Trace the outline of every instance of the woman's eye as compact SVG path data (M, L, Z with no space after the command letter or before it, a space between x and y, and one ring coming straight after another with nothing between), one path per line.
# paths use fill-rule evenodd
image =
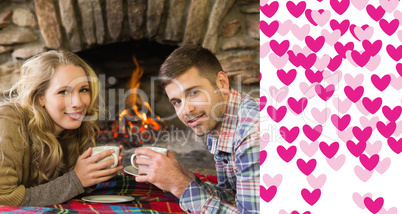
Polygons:
M58 94L61 94L66 95L67 94L67 90L61 90L63 91L59 91Z
M81 89L81 92L89 92L89 89L87 88L83 88L85 89Z

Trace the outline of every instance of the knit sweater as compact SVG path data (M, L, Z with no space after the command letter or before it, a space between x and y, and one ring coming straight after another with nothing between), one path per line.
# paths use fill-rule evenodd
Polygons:
M31 146L29 142L25 143L19 131L21 127L13 121L0 117L0 205L15 206L47 206L62 203L84 192L84 190L74 170L72 170L53 180L43 184L34 187L30 187L30 173L31 167L30 152ZM17 115L12 112L6 112L5 115ZM4 116L4 111L0 113Z

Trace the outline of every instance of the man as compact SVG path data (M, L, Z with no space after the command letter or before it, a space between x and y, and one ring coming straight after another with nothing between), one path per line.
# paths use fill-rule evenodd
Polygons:
M259 105L256 100L245 94L241 94L230 88L228 79L215 55L208 50L195 45L186 45L175 50L161 66L159 77L171 103L174 107L177 115L182 122L189 127L200 137L208 133L207 139L208 149L214 156L217 171L218 185L202 181L177 161L171 152L166 156L147 149L137 149L136 154L149 156L151 158L138 158L135 163L139 164L148 165L148 167L142 167L139 171L140 176L136 177L136 182L149 182L166 191L170 192L180 199L180 207L187 212L206 213L259 213L259 142L260 138L259 111Z

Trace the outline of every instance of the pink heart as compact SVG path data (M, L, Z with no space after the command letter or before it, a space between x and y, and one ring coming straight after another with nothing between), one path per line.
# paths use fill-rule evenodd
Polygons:
M314 107L311 111L313 118L320 124L324 124L327 120L329 117L331 113L331 109L330 108L326 108L321 111L319 109L315 108Z
M382 207L380 211L379 210L378 214L397 214L397 208L395 207L390 208L388 211L383 207Z
M343 36L346 32L348 30L350 23L350 21L346 19L347 20L343 20L340 24L337 20L333 19L330 22L331 29L334 31L336 30L340 30L341 34L340 36Z
M282 126L280 129L280 134L288 143L292 143L297 137L299 133L299 128L297 126L292 128L289 131L286 127Z
M388 13L390 13L394 11L397 7L399 2L399 0L380 0L380 4L383 9Z
M393 133L396 129L396 123L394 122L389 122L386 124L381 121L377 122L376 126L381 135L385 137L383 138L389 138Z
M277 148L277 152L280 157L286 162L290 162L296 154L297 150L296 146L291 146L287 149L281 145L280 144Z
M266 4L268 4L266 3L270 0L260 0L260 6L264 6Z
M364 198L369 197L370 197L371 199L372 195L371 193L367 193L363 196L362 196L358 193L357 192L353 193L353 196L352 196L355 203L359 208L364 209L365 209L364 200L363 202Z
M402 76L400 76L396 77L394 74L390 74L391 78L391 86L397 90L399 91L402 87Z
M295 79L297 74L296 69L291 69L288 71L286 71L281 69L277 71L277 75L281 82L287 86L289 86L294 80Z
M265 150L261 150L260 153L260 167L265 161L267 156L267 152Z
M281 185L282 179L282 175L280 174L275 175L273 178L268 174L264 174L263 176L263 180L267 187L268 186L274 186L279 187L280 183Z
M277 187L275 186L271 186L267 189L261 185L260 186L260 196L264 201L268 203L269 202L273 199L276 194L277 190Z
M329 145L325 142L321 142L319 145L321 152L329 159L331 159L337 152L339 148L339 143L337 142L333 142L333 143Z
M327 67L332 71L334 71L339 68L339 67L341 64L343 60L341 56L339 55L336 56L332 58L331 59L331 60Z
M316 166L317 162L315 159L310 159L310 160L306 162L302 159L301 158L297 160L297 165L300 171L307 176L311 174L314 170Z
M364 203L368 210L373 213L377 213L382 207L384 203L384 199L381 197L377 198L374 202L370 197L365 197L364 199Z
M398 31L397 35L400 41L402 42L402 30ZM400 23L402 23L401 20Z
M349 124L351 120L351 118L349 114L344 115L343 117L339 117L338 115L334 114L331 116L331 120L334 126L340 131L342 131L346 129Z
M284 86L279 89L278 90L275 86L271 86L269 89L269 92L272 98L276 100L276 101L280 103L281 102L285 99L288 94L289 90L287 86Z
M331 84L324 88L321 84L317 84L315 88L317 94L322 100L326 101L331 98L335 91L335 86Z
M354 89L362 84L364 80L364 76L363 74L359 74L354 77L350 74L349 73L345 74L345 77L344 77L347 84Z
M389 121L393 121L395 122L400 116L402 112L402 107L400 106L396 106L392 109L388 106L383 106L382 111L384 115Z
M389 146L396 154L400 154L402 151L402 138L397 141L397 140L392 137L391 137L387 139L387 142Z
M277 12L279 5L280 4L276 1L275 1L270 4L266 4L262 6L260 6L260 8L261 12L269 18L270 18Z
M304 55L308 55L312 52L311 51L306 45L304 48L299 47L301 46L295 45L292 48L292 49L294 53L294 54L298 55L296 54L302 53Z
M364 154L363 154L359 156L359 159L361 163L367 170L371 171L378 165L379 159L379 155L377 154L373 155L370 157Z
M365 66L369 71L373 71L376 70L376 69L380 63L381 61L381 56L379 55L375 55L377 56L372 57L369 61Z
M348 149L350 153L356 157L359 157L364 151L366 147L367 143L365 141L359 142L356 145L352 140L348 140L346 144Z
M337 97L336 96L333 100L333 104L336 109L342 114L344 114L348 111L351 106L352 102L348 99L344 99L343 101L341 100Z
M355 166L354 170L356 175L361 181L366 182L370 179L373 173L373 171L369 171L364 168L363 168L360 166Z
M318 69L319 71L323 71L328 65L331 59L329 55L324 54L324 56L320 58L318 56L316 61L316 63L315 61L314 67Z
M306 7L306 2L302 1L300 2L296 5L293 1L288 1L286 4L286 6L288 10L293 16L297 18L301 16L303 13Z
M382 45L382 41L380 40L376 40L375 42L371 43L370 41L366 40L364 40L362 44L363 44L363 46L364 50L370 54L370 56L376 56L381 49Z
M388 54L391 58L397 62L402 58L402 45L398 46L397 48L390 44L388 45L387 45L386 49Z
M320 13L320 12L316 10L312 10L311 15L312 19L320 26L323 27L329 20L331 16L331 11L329 10L325 10L324 12Z
M269 56L270 61L273 66L278 69L282 69L287 63L289 59L289 56L286 54L281 57L280 57L273 53L272 52Z
M358 66L363 67L368 63L370 59L370 55L367 51L359 52L355 50L354 49L351 53L351 56L353 60Z
M386 158L379 162L376 168L375 169L378 173L382 174L386 172L388 169L391 163L391 159L387 157L388 158Z
M384 33L385 33L390 36L394 34L398 28L399 24L399 20L397 19L395 19L389 22L387 20L383 19L382 18L379 22L380 26Z
M321 195L321 190L319 189L315 189L311 192L308 190L304 188L303 190L302 188L301 194L303 198L308 204L313 205L318 201Z
M389 74L382 76L384 77L379 77L378 75L374 74L371 76L371 80L373 84L379 91L383 91L387 88L391 81L391 76Z
M368 141L367 140L366 148L365 150L367 154L371 156L375 154L378 154L381 149L382 145L382 142L381 141L377 141L372 144Z
M326 158L326 160L328 164L333 170L337 171L342 168L343 165L345 161L346 157L344 154L339 155L338 157L334 157L330 159L328 158Z
M363 130L356 126L355 125L352 129L353 134L356 138L358 140L362 142L366 142L370 137L372 133L372 127L367 127L363 129Z
M288 109L284 106L282 106L277 109L276 108L272 106L268 106L267 109L268 114L274 121L278 123L279 122L283 119L286 114L287 110Z
M306 141L302 140L303 141L300 141L299 145L301 149L304 153L305 154L310 157L311 157L315 154L318 149L319 145L319 143L315 141L310 143L309 145Z
M328 84L331 84L336 86L342 78L342 72L341 70L337 70L337 71L331 73L330 71L326 70L324 70L323 73L323 77Z
M325 41L328 45L332 46L337 42L338 42L339 39L341 35L341 31L338 29L337 29L331 33L327 30L325 29L321 31L321 35L324 36L325 40Z
M282 56L286 53L288 49L290 44L289 40L285 40L281 42L280 43L275 40L271 40L270 43L271 48L273 52L277 55L281 57Z
M394 136L399 136L402 132L402 120L397 123L397 127L394 133Z
M397 10L395 11L394 12L394 18L395 18L399 20L399 23L402 23L402 12L398 10Z
M263 58L267 56L271 49L270 48L269 42L267 42L263 44L260 48L260 58Z
M292 25L293 24L291 20L286 20L285 22L280 24L278 29L277 31L281 36L285 36L290 30Z
M314 71L310 69L306 69L305 74L305 75L310 82L312 83L317 82L317 83L321 82L323 78L322 71L319 71L319 70L315 72Z
M340 139L344 142L347 142L348 140L353 138L352 127L349 127L349 128L341 132L338 132L338 135Z
M341 0L340 2L337 0L330 0L330 4L331 6L334 10L334 11L340 15L342 15L348 8L350 4L350 0Z
M265 133L261 136L263 137L260 139L260 150L264 149L267 145L269 143L270 137L269 133Z
M372 100L370 98L366 97L365 96L362 100L363 105L367 111L371 113L371 114L375 114L378 111L382 104L382 98L380 97L378 97Z
M324 174L319 175L317 178L313 175L311 173L308 177L307 175L307 180L310 186L314 189L321 189L324 184L325 184L326 180L326 175Z
M363 116L359 119L361 125L362 125L363 128L370 127L372 127L374 130L376 126L376 124L379 120L380 119L376 116L372 117L370 120Z
M261 112L264 108L267 102L267 98L265 96L261 96L260 99L260 110Z
M364 92L364 90L363 86L359 86L354 89L352 87L348 86L347 85L344 89L345 94L349 100L355 103L357 103L360 99L362 96Z
M364 29L360 27L356 26L354 31L357 38L361 41L366 40L370 40L374 32L374 28L372 27L368 27L365 29Z
M308 47L314 52L318 52L323 46L325 42L325 38L324 36L320 36L315 39L314 38L310 36L306 36L305 39L305 41Z
M369 0L351 0L351 2L356 9L360 10L364 9L366 5L367 5Z
M371 113L367 111L363 105L362 101L360 99L357 103L356 101L356 106L357 108L360 112L362 114L365 116L369 115Z
M303 96L307 97L309 99L315 96L316 94L315 89L315 85L316 87L317 83L314 83L309 86L307 83L303 82L302 81L299 85L299 87L301 91L303 94Z
M379 5L376 9L373 5L367 5L366 10L369 15L373 20L378 21L382 18L385 13L385 10L380 6Z
M351 64L355 67L356 67L358 66L352 57L352 51L354 50L350 51L352 50L347 50L345 53L346 58L350 63Z
M350 50L351 52L354 48L354 43L352 42L348 42L348 43L344 45L340 42L336 42L338 43L335 43L334 47L336 51L342 58L346 58L346 51Z
M294 113L299 114L305 109L308 103L308 102L307 98L303 97L298 100L292 97L288 98L288 105Z
M317 140L320 136L322 132L322 126L320 125L318 125L313 128L312 128L308 125L307 124L303 126L303 131L307 138L311 140L312 141L313 141Z
M309 35L310 29L310 25L306 24L301 27L297 26L299 25L293 24L292 23L291 30L291 31L295 37L301 41L305 39L304 38L308 35Z
M260 29L266 36L271 37L277 32L279 26L279 22L278 21L274 21L269 24L263 20L261 21L260 22Z

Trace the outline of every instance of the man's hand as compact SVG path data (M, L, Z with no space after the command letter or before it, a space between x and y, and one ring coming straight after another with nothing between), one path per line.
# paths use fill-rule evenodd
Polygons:
M146 165L149 167L141 167L138 172L140 176L135 177L137 182L147 182L151 183L161 189L170 192L178 198L180 198L183 192L193 178L194 175L190 172L179 162L178 162L173 153L168 152L168 156L159 153L149 149L138 149L134 152L138 155L144 155L150 157L150 159L140 157L135 160L135 163L141 165Z

